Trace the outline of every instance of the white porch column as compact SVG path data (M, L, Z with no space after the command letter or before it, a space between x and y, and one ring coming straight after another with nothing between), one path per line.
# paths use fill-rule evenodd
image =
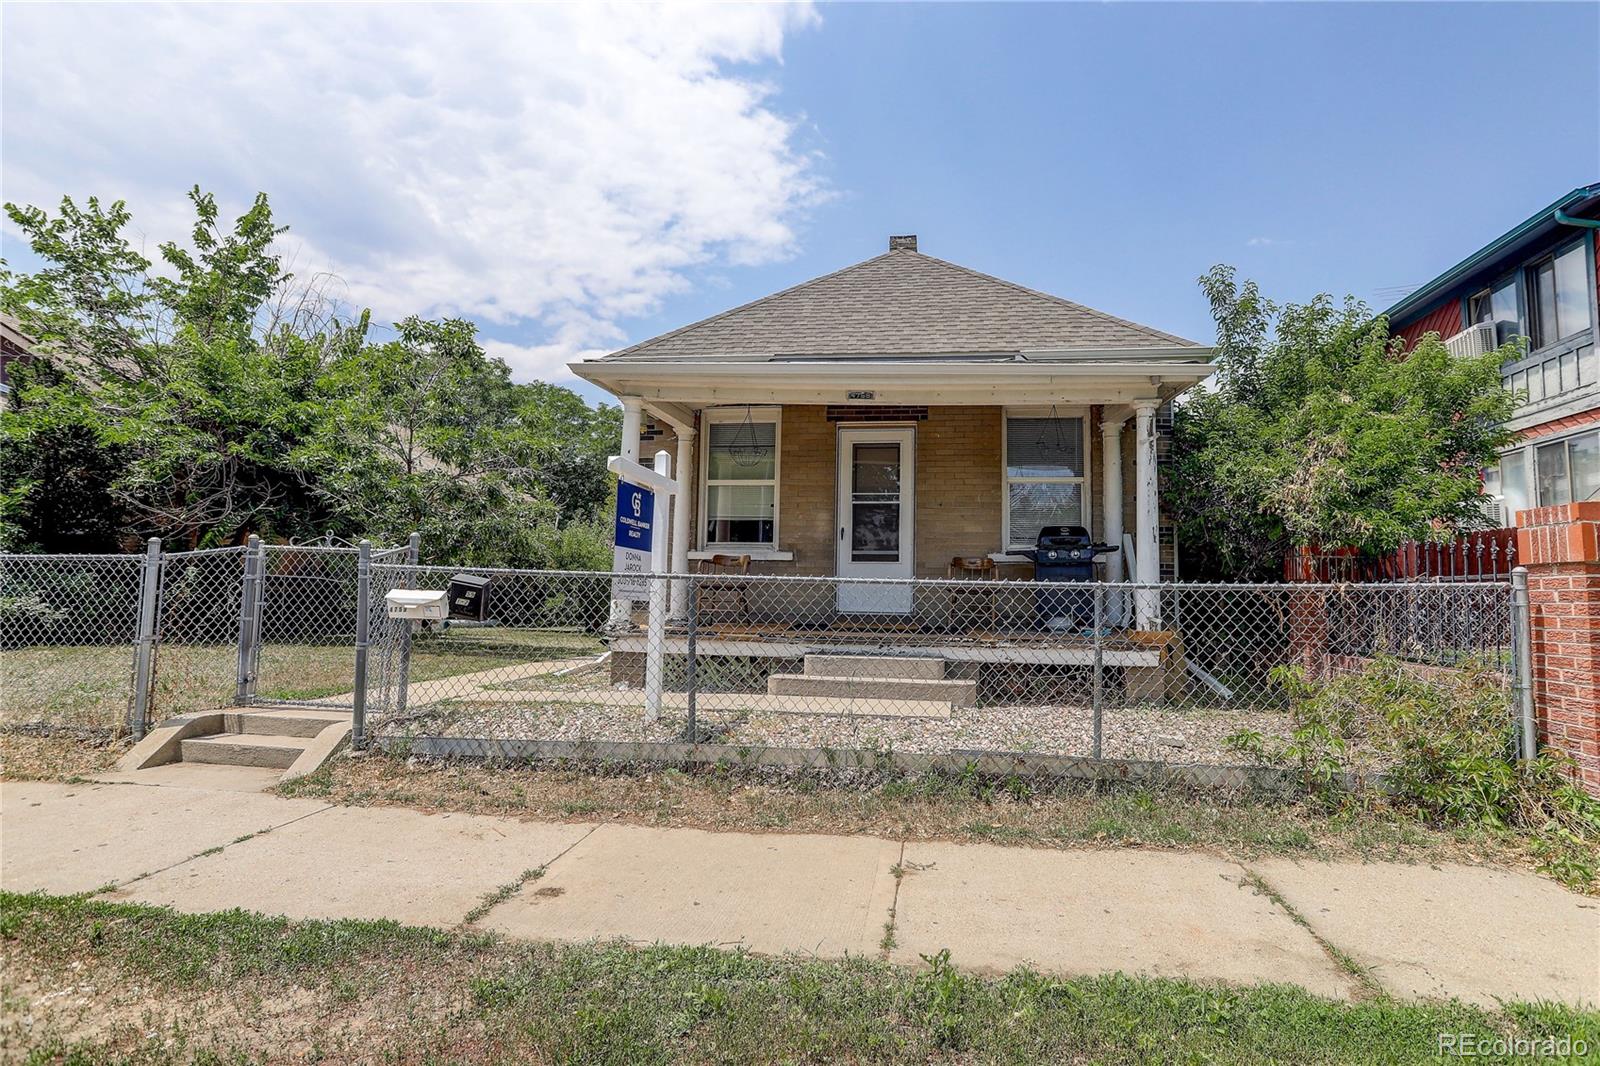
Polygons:
M1101 557L1106 564L1106 580L1119 580L1125 569L1121 550L1123 531L1123 472L1121 434L1127 418L1103 416L1101 427L1102 438L1103 534L1104 541L1117 547L1117 552Z
M621 399L623 410L622 438L620 454L625 459L638 462L641 427L642 401L637 397L624 395ZM633 605L631 600L612 600L609 613L608 628L617 628L628 625Z
M1159 582L1158 524L1159 518L1156 451L1155 413L1159 400L1134 400L1136 428L1135 550L1137 570L1134 576L1139 584L1153 586ZM1151 630L1159 627L1159 594L1153 590L1141 590L1136 596L1136 623L1139 630Z
M622 438L620 455L624 458L634 462L638 462L642 412L642 401L639 397L625 396L621 398L623 410Z
M675 467L675 476L680 486L673 505L671 571L677 574L688 573L688 556L691 534L691 515L693 508L690 498L691 472L696 469L693 460L695 428L677 427L677 455ZM687 583L676 579L672 584L671 615L675 620L687 617Z

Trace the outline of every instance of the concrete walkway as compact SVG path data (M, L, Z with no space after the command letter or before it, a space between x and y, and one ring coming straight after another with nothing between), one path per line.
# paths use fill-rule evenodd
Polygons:
M737 834L346 807L227 788L221 777L212 786L10 783L0 785L0 883L9 891L104 892L106 897L200 911L237 907L298 917L365 917L450 928L468 920L511 936L574 940L615 937L835 957L863 954L911 964L946 947L959 965L996 973L1023 964L1068 975L1117 971L1245 983L1291 982L1322 995L1345 998L1382 989L1398 997L1456 997L1492 1007L1499 998L1600 1004L1600 905L1530 874L1461 866L1235 862L1203 854L1130 850L1048 850L856 837ZM1361 976L1335 961L1339 953L1356 961ZM490 907L487 900L511 884L520 886Z

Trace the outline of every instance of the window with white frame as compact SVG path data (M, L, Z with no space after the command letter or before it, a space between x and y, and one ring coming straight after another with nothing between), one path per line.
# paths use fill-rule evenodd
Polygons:
M1087 475L1086 420L1080 412L1024 410L1008 410L1005 418L1004 453L1006 487L1005 542L1008 550L1034 547L1040 528L1053 525L1087 525Z
M705 547L776 547L779 414L777 409L737 409L708 410L705 414L704 485L702 516Z
M1589 431L1558 440L1504 453L1501 458L1497 477L1486 477L1485 492L1499 499L1508 523L1516 511L1536 506L1549 506L1600 499L1600 431Z

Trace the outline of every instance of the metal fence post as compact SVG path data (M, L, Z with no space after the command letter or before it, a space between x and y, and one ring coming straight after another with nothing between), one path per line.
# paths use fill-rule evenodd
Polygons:
M696 717L697 689L697 634L698 586L693 576L682 578L687 584L686 654L686 742L692 744L698 743Z
M352 729L352 748L364 751L367 745L366 726L366 693L370 621L371 559L372 544L368 539L361 539L358 549L356 621Z
M1093 667L1092 690L1092 757L1096 760L1102 759L1104 674L1103 651L1103 633L1105 617L1105 590L1101 584L1096 583L1093 595Z
M399 651L396 675L395 716L403 716L406 712L413 633L416 627L412 622L402 622L399 640ZM407 568L402 586L410 590L416 587L416 569L420 560L420 532L413 531L408 537L406 559Z
M151 537L147 542L146 556L141 576L140 597L140 609L136 642L134 699L129 724L134 740L142 739L148 729L151 695L154 679L154 661L157 621L157 605L161 580L162 558L161 541L159 537Z
M254 534L248 537L243 561L237 659L235 705L245 705L252 701L259 619L257 604L261 594L260 538Z
M1537 740L1532 673L1531 609L1528 582L1528 570L1524 565L1512 569L1511 605L1513 628L1513 652L1515 663L1515 684L1520 756L1524 760L1533 760L1537 754Z

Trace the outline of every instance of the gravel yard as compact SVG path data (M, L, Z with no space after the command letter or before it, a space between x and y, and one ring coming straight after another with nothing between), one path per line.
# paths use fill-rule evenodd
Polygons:
M890 750L907 753L1011 752L1084 756L1092 752L1092 709L1083 705L993 705L954 708L948 717L923 717L804 713L739 708L699 711L696 721L702 740L757 747ZM394 735L563 741L671 742L684 738L686 714L681 707L668 707L656 723L644 722L642 701L617 702L611 693L588 701L580 690L560 698L525 702L448 700L379 730ZM1226 737L1246 728L1271 736L1287 736L1287 718L1277 711L1142 708L1107 708L1103 713L1103 753L1106 758L1235 765L1245 760L1226 746Z

